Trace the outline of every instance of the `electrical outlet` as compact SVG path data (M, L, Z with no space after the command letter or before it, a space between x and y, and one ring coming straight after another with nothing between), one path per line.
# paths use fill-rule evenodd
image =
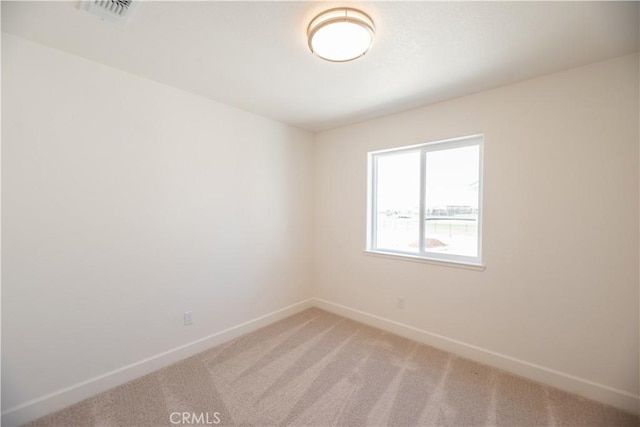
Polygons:
M192 312L190 311L184 313L184 325L187 326L192 324L193 322L192 316Z
M398 297L397 302L397 307L400 309L404 309L405 305L405 301L404 297Z

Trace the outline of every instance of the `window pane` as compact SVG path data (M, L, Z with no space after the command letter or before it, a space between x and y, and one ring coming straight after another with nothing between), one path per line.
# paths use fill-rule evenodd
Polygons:
M420 152L413 152L391 155L377 156L377 205L375 211L377 216L376 239L378 249L389 249L406 252L419 253L419 215L420 193Z
M478 228L479 146L475 145L426 153L425 212L425 252L477 257L478 253Z

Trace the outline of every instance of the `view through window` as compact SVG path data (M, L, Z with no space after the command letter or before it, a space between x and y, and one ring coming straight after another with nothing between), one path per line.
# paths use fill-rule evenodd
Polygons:
M476 136L378 152L369 153L370 158L369 243L368 250L403 254L437 259L480 264L481 177L482 137Z

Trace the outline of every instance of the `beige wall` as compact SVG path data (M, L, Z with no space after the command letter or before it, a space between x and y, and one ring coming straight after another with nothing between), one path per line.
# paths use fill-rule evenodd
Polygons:
M627 402L638 402L638 213L638 122L638 55L633 55L587 66L426 107L317 134L315 148L315 295L319 298L395 322L399 322L466 345L537 367L602 388L613 388ZM486 270L482 272L365 255L367 152L480 133L485 134L483 251ZM405 296L405 310L396 309L396 297Z
M65 53L2 34L2 179L3 216L2 267L2 405L5 410L139 361L282 308L310 297L311 250L309 219L312 215L312 135L305 132ZM183 327L184 311L193 311L194 325Z

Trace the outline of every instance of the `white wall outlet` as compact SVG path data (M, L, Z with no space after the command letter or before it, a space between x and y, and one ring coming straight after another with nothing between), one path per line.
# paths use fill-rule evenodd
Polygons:
M404 309L405 305L405 298L403 297L398 297L397 302L397 307L400 309Z
M193 322L192 316L192 312L190 311L184 313L184 325L187 326L192 324Z

